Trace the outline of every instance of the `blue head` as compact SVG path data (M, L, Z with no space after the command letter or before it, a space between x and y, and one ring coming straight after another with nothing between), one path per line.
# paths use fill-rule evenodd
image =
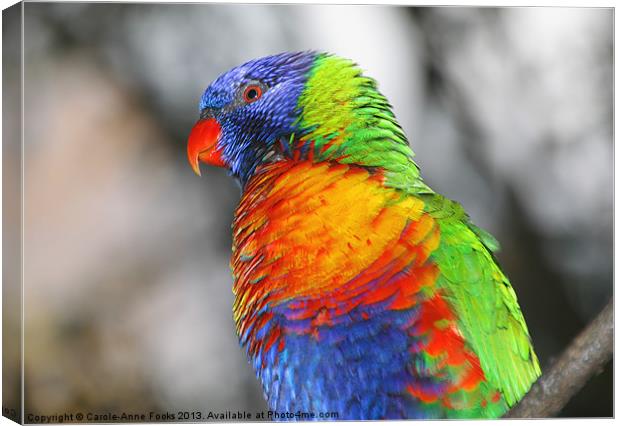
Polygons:
M217 78L205 91L200 101L200 119L191 133L188 148L189 159L195 171L199 174L198 160L214 165L226 167L245 185L257 166L274 147L280 138L285 138L296 131L295 126L300 113L297 103L317 54L313 52L299 52L295 53L284 53L253 60L231 70Z

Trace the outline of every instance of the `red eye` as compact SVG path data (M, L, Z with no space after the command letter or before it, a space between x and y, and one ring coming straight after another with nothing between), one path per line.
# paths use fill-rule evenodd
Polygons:
M257 85L251 85L247 87L246 87L243 94L244 101L247 103L251 103L259 99L262 95L262 89Z

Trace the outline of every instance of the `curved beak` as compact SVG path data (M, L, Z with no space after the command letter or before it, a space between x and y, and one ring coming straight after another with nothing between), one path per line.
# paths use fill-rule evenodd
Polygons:
M200 161L214 166L223 167L227 167L222 157L222 149L217 147L217 142L221 132L221 128L218 122L213 118L199 120L194 126L189 136L187 148L188 161L194 172L199 176L201 175L199 164Z

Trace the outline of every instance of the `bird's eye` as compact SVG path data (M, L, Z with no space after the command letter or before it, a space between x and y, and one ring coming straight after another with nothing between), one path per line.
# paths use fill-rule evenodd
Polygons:
M246 87L243 93L243 98L246 103L251 103L259 99L262 95L262 90L260 86L256 85L251 85L247 87Z

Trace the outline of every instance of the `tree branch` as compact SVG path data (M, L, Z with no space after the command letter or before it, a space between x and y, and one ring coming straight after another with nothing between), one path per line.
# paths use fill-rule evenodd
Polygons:
M522 400L503 417L510 418L542 418L555 416L586 383L593 376L603 368L613 355L613 302L609 301L605 308L599 314L572 342L553 366L541 376Z

